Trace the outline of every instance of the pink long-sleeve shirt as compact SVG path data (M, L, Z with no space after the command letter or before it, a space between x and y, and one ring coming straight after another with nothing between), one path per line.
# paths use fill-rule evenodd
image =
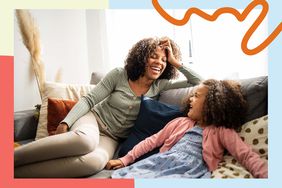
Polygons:
M223 159L224 149L226 148L230 154L236 158L244 167L249 170L254 177L264 178L268 178L268 166L266 161L262 160L258 154L254 152L250 146L243 142L235 130L222 127L208 126L203 129L203 140L202 144L203 150L203 158L206 163L208 167L209 171L214 171L218 166L219 162ZM154 148L162 146L160 149L160 153L167 151L181 139L187 131L195 125L195 121L194 121L187 117L181 117L173 120L168 123L162 130L155 134L147 138L138 144L126 155L120 159L125 166L126 166L135 161L139 157L144 154L154 149Z

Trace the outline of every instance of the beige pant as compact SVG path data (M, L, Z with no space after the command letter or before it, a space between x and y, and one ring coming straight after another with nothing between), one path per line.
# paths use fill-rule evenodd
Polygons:
M14 155L15 167L15 171L14 173L15 177L81 177L91 175L96 173L104 168L108 160L112 158L116 149L118 142L112 138L100 132L99 126L101 130L101 125L98 124L94 115L92 112L89 112L74 123L69 132L44 138L22 146L15 149Z

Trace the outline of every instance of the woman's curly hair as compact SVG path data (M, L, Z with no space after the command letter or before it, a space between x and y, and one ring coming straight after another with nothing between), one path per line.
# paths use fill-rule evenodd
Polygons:
M164 37L160 38L155 37L157 38L146 38L139 41L131 48L129 52L125 61L125 69L127 72L128 78L133 81L137 80L139 77L144 76L146 64L147 64L148 59L152 53L156 50L157 46L159 46L161 41L165 38ZM158 79L169 79L176 78L177 76L177 71L175 67L174 67L169 63L167 63L167 65L164 71ZM181 54L180 50L178 46L173 40L169 39L172 48L172 52L175 57L177 60L181 60Z
M231 128L237 130L240 128L244 121L246 113L247 107L247 103L243 96L240 85L238 82L230 80L224 80L220 81L212 79L209 79L202 82L202 84L208 87L208 92L205 99L202 112L203 122L207 125L223 126L227 128ZM188 104L191 101L188 99Z

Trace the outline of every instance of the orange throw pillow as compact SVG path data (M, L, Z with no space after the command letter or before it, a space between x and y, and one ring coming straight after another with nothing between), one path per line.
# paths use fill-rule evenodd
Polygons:
M66 116L71 109L76 103L77 101L70 100L54 99L48 98L48 102L47 119L47 130L49 134L49 136L52 135L54 135L58 125Z

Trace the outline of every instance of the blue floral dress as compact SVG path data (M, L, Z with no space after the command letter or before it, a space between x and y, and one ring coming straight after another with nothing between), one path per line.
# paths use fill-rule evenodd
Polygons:
M185 134L171 149L167 151L162 153L158 153L137 162L131 165L117 170L112 173L112 178L210 178L211 174L208 169L203 159L202 154L202 135L203 129L197 126L195 126L188 130Z

